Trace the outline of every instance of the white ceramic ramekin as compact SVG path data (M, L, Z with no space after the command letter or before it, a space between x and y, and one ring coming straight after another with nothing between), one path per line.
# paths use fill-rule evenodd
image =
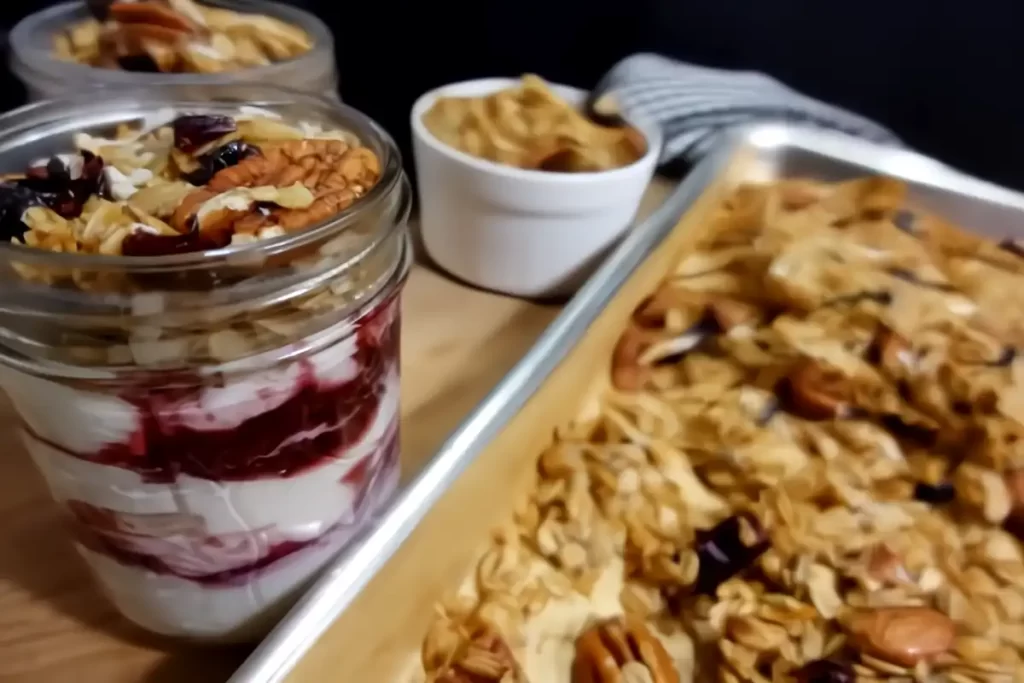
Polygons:
M606 253L628 229L653 174L663 141L656 125L637 120L630 121L647 139L646 155L629 166L608 171L585 173L562 173L520 169L473 157L440 142L426 128L421 118L439 97L485 95L516 84L518 79L490 78L448 85L426 93L417 100L411 112L414 158L418 180L420 222L425 249L436 264L460 279L481 287L531 299L570 295L598 265ZM582 104L587 93L575 88L555 85L556 92L571 102Z

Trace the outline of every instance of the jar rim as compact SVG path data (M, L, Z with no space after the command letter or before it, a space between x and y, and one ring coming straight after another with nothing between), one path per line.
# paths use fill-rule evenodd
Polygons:
M393 138L374 120L355 109L338 101L278 86L239 84L227 90L219 86L194 86L175 84L130 89L110 86L75 93L67 97L33 103L0 115L0 157L24 144L35 143L47 136L46 125L50 126L49 134L69 132L67 123L88 112L113 112L121 105L126 105L127 120L136 120L148 109L161 105L183 112L209 111L221 104L271 109L276 106L302 106L304 110L325 113L332 123L355 134L364 145L374 143L380 156L381 174L379 181L362 197L349 208L308 228L265 240L188 253L156 256L133 256L56 252L31 248L0 240L0 261L15 258L19 261L68 268L133 271L200 266L215 260L241 258L256 254L270 254L297 248L337 231L371 213L392 194L402 175L401 155ZM104 94L99 105L84 105L81 98L98 93ZM247 96L242 99L229 99L234 92ZM115 122L114 118L102 121L105 126Z
M129 86L140 80L157 85L224 85L238 82L240 73L247 80L262 82L273 79L281 73L313 66L317 60L328 59L328 66L333 67L334 42L332 33L318 17L301 9L265 0L204 0L205 4L241 12L267 15L285 21L301 28L311 36L314 45L310 51L292 58L254 67L217 74L140 73L100 68L61 60L54 57L48 45L46 49L36 44L37 34L51 23L56 23L66 16L66 23L90 17L82 1L65 2L29 15L17 23L10 33L9 40L12 70L25 80L39 76L63 82L91 83L99 77L109 85Z

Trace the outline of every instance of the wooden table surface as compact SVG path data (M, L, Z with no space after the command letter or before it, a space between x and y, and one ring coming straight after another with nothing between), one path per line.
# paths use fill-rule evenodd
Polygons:
M0 393L0 526L0 683L224 683L249 652L247 648L230 649L185 645L146 634L120 617L97 591L65 533L40 475L15 437L15 418L8 400ZM451 431L522 356L561 308L555 305L541 305L477 290L453 281L423 265L415 266L403 294L402 345L402 460L404 477L415 474ZM645 199L640 214L646 214L664 198L668 186L656 183Z

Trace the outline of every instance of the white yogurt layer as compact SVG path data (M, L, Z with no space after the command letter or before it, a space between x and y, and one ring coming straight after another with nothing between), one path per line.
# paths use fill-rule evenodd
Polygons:
M280 614L294 594L357 530L367 512L396 489L399 472L397 461L384 464L385 450L396 439L399 416L399 376L395 359L387 358L377 412L359 441L291 477L219 482L181 475L171 483L153 483L132 470L92 462L68 453L87 456L113 444L141 443L143 417L134 405L112 395L77 389L0 367L0 380L29 430L21 430L23 441L59 504L84 504L100 517L101 537L133 553L159 558L173 573L158 573L79 547L109 595L126 617L156 632L194 637L239 639L260 632ZM206 388L181 400L158 406L158 421L168 426L185 426L196 431L232 429L248 419L278 407L311 382L325 390L350 381L363 371L355 357L355 337L301 361ZM312 544L226 584L210 584L188 579L248 567L266 557L273 547L288 541ZM374 459L365 481L350 484L344 478L369 458ZM294 435L295 440L317 436L311 432Z
M355 525L341 527L316 543L277 561L267 568L255 573L242 585L205 585L174 576L153 574L139 567L124 565L106 556L78 546L79 551L98 578L105 592L119 610L130 620L151 631L172 636L231 642L251 641L263 636L284 614L315 577L316 573L350 541L363 523L381 508L397 487L399 474L396 466L375 484L375 498L366 501L367 515Z
M218 482L181 475L171 484L146 482L138 473L123 468L94 463L67 454L22 432L23 443L46 479L57 501L78 500L97 507L135 515L177 514L198 516L204 520L207 533L213 535L251 531L275 526L291 540L315 539L336 523L352 517L352 504L359 492L341 482L353 467L372 454L399 417L399 385L397 373L388 378L376 417L361 440L347 449L342 456L287 478L265 478L247 481Z
M111 394L91 393L22 373L0 364L0 385L5 390L22 419L31 430L46 440L75 452L94 453L111 444L128 443L141 427L141 418L137 407Z

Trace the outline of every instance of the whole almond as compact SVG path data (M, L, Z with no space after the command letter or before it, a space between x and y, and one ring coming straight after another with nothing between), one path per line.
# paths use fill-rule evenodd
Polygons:
M908 606L859 610L850 617L847 626L853 645L867 654L909 668L921 661L929 661L950 649L955 637L955 624L949 617L939 611L925 607Z

